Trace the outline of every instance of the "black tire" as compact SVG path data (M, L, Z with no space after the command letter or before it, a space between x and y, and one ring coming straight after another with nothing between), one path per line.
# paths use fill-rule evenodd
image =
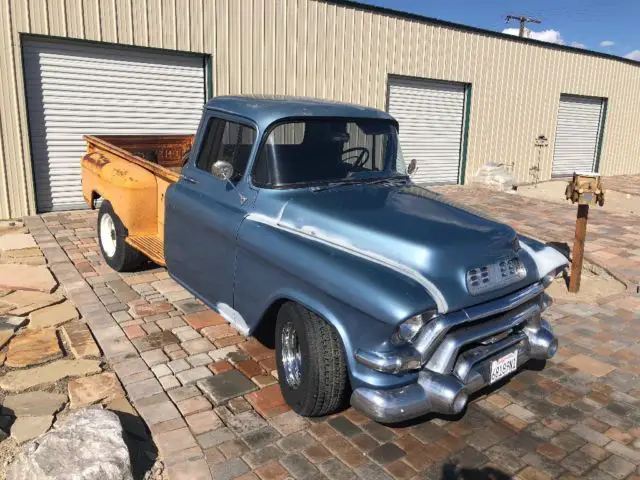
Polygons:
M275 337L277 370L283 397L291 408L299 415L313 417L331 414L344 405L349 386L348 377L343 344L336 330L319 316L297 304L289 302L281 306L277 316ZM283 331L285 327L294 329L298 342L302 366L299 384L294 387L287 379L283 359Z
M113 210L111 203L105 200L102 203L99 210L97 226L99 244L103 256L106 262L110 267L119 272L124 272L134 270L140 266L146 259L145 255L126 243L125 239L129 233ZM112 220L115 231L115 251L110 255L105 249L102 239L102 234L101 230L104 216L109 216Z

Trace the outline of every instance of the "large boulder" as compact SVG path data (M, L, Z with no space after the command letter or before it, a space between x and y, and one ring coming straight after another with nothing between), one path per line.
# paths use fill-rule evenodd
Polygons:
M83 480L133 480L128 448L124 441L122 427L116 414L98 407L88 407L69 415L61 425L57 425L47 433L26 445L10 465L7 472L7 480L62 480L66 479Z

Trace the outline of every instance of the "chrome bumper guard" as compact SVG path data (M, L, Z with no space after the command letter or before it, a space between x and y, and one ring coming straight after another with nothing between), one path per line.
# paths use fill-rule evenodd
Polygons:
M351 397L351 404L374 420L387 423L402 422L428 413L457 414L464 409L468 400L468 395L490 384L491 361L508 352L518 349L518 368L530 359L547 359L552 357L557 349L557 340L548 323L541 319L541 314L547 305L542 296L545 286L541 283L537 283L520 291L492 302L442 316L425 325L412 345L388 355L380 353L357 351L355 355L357 361L376 370L389 373L420 369L417 382L393 389L356 388Z

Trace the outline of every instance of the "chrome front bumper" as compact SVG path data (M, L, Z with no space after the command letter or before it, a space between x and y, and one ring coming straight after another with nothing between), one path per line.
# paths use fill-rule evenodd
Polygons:
M470 394L490 384L490 368L492 361L507 353L518 350L518 368L531 359L547 359L552 357L557 349L557 340L548 323L541 318L541 313L547 306L542 296L544 285L536 284L504 298L482 305L441 317L424 326L414 343L409 347L389 355L357 351L356 360L376 370L392 373L408 369L420 369L417 382L395 389L356 388L351 397L351 404L369 417L380 422L391 423L408 420L428 413L457 414L465 408Z

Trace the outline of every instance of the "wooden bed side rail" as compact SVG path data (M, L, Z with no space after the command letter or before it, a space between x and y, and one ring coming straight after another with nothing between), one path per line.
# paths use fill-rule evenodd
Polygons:
M182 155L192 147L193 135L169 136L130 136L100 136L86 135L83 137L87 143L87 153L102 152L108 152L143 168L163 179L170 182L176 182L181 175L167 167L174 166L181 166ZM164 150L164 156L173 155L172 159L166 158L166 166L151 161L134 154L128 149L136 149L133 151L152 151ZM114 140L117 144L110 142Z

